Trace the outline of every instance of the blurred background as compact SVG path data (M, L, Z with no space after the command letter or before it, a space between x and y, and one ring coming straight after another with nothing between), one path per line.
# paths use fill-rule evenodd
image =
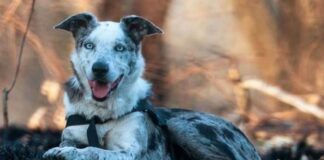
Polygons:
M31 27L27 37L21 65L21 69L16 85L9 98L9 124L41 129L51 128L62 129L65 125L62 101L63 84L72 74L69 58L74 46L73 37L66 32L54 30L53 26L71 14L87 11L94 13L101 20L119 21L122 16L132 14L140 15L152 21L164 30L164 34L146 38L143 43L143 51L147 65L145 77L154 84L154 102L160 105L187 108L199 111L210 112L223 117L239 126L252 140L261 152L271 146L303 140L317 148L324 148L324 44L324 0L224 0L143 0L138 1L126 0L37 0L35 6L35 10L31 23ZM25 28L32 0L0 0L0 89L8 88L13 79L16 66L20 42ZM0 118L0 126L3 126L3 117L1 113Z

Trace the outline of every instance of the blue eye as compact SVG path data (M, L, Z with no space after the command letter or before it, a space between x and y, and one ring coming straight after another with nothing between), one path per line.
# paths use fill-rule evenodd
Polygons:
M93 43L89 42L85 43L84 46L85 48L91 50L95 48L93 47L95 47Z
M122 52L126 50L126 47L120 44L117 44L114 48L114 50L118 52Z

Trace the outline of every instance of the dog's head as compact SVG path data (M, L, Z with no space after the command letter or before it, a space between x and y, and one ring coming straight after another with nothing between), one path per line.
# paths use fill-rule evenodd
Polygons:
M118 22L105 21L101 22L97 21L96 17L89 13L82 13L69 17L54 27L57 29L62 29L72 33L76 43L75 52L72 54L71 59L74 71L85 91L85 94L91 96L97 101L105 101L116 90L129 87L140 77L141 77L144 69L144 60L141 54L141 41L146 36L163 32L151 22L141 17L132 15L124 17Z

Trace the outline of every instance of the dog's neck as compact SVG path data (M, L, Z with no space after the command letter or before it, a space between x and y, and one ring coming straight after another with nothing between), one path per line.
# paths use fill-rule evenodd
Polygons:
M145 79L139 78L133 83L126 86L122 86L108 97L108 99L103 102L98 102L93 99L92 96L86 93L84 86L81 85L77 77L72 77L65 85L65 90L64 101L66 116L67 117L74 114L79 114L85 116L88 120L94 116L98 116L102 120L112 119L116 119L119 117L124 115L129 112L137 105L138 101L146 97L150 91L151 86Z

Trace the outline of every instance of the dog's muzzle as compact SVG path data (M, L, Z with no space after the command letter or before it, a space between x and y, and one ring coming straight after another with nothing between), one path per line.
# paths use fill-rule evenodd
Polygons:
M118 85L122 79L123 77L123 75L119 76L116 80L112 81L112 82L107 79L107 75L109 71L109 68L107 63L103 62L97 62L93 64L92 69L93 75L93 79L89 80L89 85L91 89L93 98L98 101L104 101L111 93L114 90L118 87Z
M94 76L94 80L98 81L100 83L107 83L107 78L106 78L109 71L109 68L107 63L103 62L102 62L98 61L100 62L95 62L92 67L92 71Z

